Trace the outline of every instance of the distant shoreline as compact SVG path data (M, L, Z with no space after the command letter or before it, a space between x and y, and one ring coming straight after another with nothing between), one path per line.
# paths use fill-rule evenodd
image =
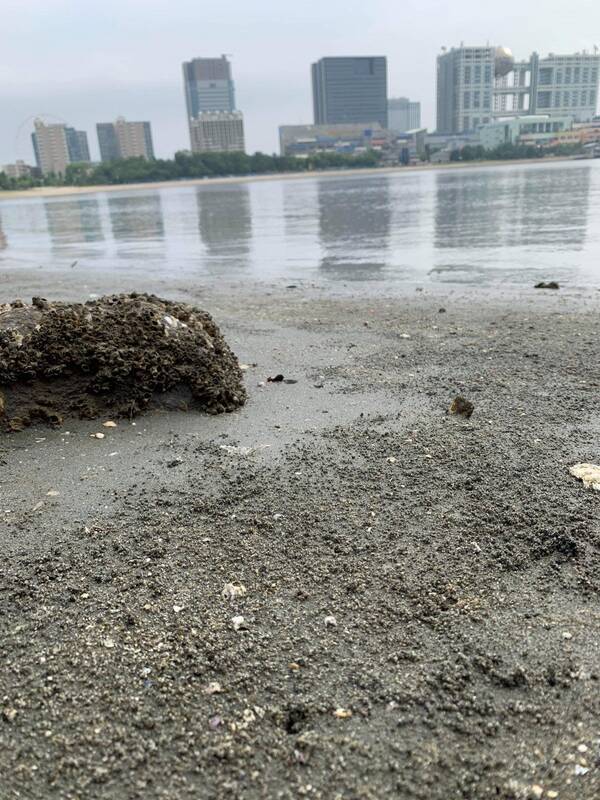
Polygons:
M124 191L156 190L184 186L204 186L245 183L264 181L291 180L308 179L318 177L337 177L382 174L397 174L455 169L495 167L505 165L526 165L575 160L569 156L551 156L540 159L527 159L457 162L442 164L427 164L411 166L376 167L317 170L302 172L288 172L241 176L228 176L209 178L195 178L165 181L85 186L73 186L41 187L22 190L0 190L0 201L13 199L46 198Z

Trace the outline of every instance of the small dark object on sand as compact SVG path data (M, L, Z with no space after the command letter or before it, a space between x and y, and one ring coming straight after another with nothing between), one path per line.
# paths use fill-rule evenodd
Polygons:
M246 396L238 363L211 317L205 312L189 305L162 300L155 295L134 294L107 296L84 304L55 302L35 297L30 306L18 301L0 306L0 431L21 430L36 421L58 427L64 417L94 418L103 415L131 417L148 407L170 401L173 394L183 397L185 404L215 414L236 409L245 402Z
M298 288L297 285L293 284L291 284L286 286L287 289L294 289Z
M278 374L273 377L269 377L267 378L267 382L276 383L282 382L284 381L284 377L282 374Z
M470 418L474 410L474 404L461 396L456 396L452 402L449 409L449 413L455 415L460 415L466 418Z
M557 290L560 288L559 283L555 281L551 281L547 282L541 281L534 286L534 288L539 289L552 289Z
M439 308L438 314L439 313L446 313L446 309L443 307Z
M179 458L175 458L166 464L167 468L173 468L178 466L183 463L183 459Z

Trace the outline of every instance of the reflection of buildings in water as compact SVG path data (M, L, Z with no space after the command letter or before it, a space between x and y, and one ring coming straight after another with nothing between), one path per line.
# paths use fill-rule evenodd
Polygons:
M164 224L160 194L156 192L144 193L121 196L108 194L107 199L113 238L117 240L164 239Z
M222 265L241 267L247 265L252 235L252 219L248 187L242 184L234 186L220 186L207 189L199 188L196 192L199 232L208 254L207 267L214 266L219 270Z
M586 239L590 198L591 176L591 167L588 163L574 167L567 166L534 170L524 169L522 175L523 179L520 184L516 239L518 244L527 245L550 245L577 251L583 247Z
M520 169L447 173L440 172L436 174L435 248L490 248L535 245L567 246L571 249L581 248L585 241L590 190L590 165L542 168L531 165Z
M100 213L97 199L88 197L56 202L48 200L44 202L44 206L49 234L54 248L60 248L71 245L104 240L102 229Z
M6 236L3 231L2 226L2 221L0 217L0 250L5 249L7 246L7 240Z
M450 173L440 172L436 173L435 200L435 248L486 247L496 247L501 244L500 227L502 222L499 210L505 201L502 180L498 175L492 176L487 173L473 172L468 175L466 171L459 173Z
M389 177L379 176L375 178L343 179L323 179L318 182L318 192L320 235L321 246L324 254L320 266L329 276L345 279L358 279L363 280L375 277L386 267L392 214Z

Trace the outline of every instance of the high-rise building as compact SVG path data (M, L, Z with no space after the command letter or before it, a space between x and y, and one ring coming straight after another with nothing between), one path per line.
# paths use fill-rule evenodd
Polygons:
M542 113L555 117L572 116L577 122L591 121L596 112L600 72L600 55L585 52L564 56L550 55L544 59L534 52L528 61L515 62L510 50L503 47L459 47L443 53L437 58L437 132L450 134L473 130L498 118Z
M90 162L90 155L86 132L76 130L63 124L46 124L40 119L35 119L34 124L34 131L32 135L32 142L37 165L44 175L52 173L63 176L69 163Z
M190 120L191 152L241 152L245 151L243 117L240 111L206 111L200 113L194 118Z
M405 97L398 98L390 98L388 102L388 123L390 130L398 132L404 132L417 129L421 127L421 103L412 101Z
M359 123L372 123L377 122L384 128L388 128L387 91L387 59L382 56L375 57L324 57L311 66L314 115L314 124Z
M142 157L148 160L154 159L154 151L150 123L146 121L134 122L126 121L124 117L120 117L113 123L97 123L97 132L101 158L103 162L135 157Z
M67 145L70 161L72 163L91 162L87 133L83 131L78 131L67 126L66 131Z
M183 64L183 71L187 113L192 151L199 152L226 150L233 151L244 150L243 115L236 109L235 98L235 90L230 63L225 55L218 58L196 58Z
M235 91L231 71L231 65L225 55L219 58L196 58L183 64L183 72L188 118L193 118L203 111L235 111Z

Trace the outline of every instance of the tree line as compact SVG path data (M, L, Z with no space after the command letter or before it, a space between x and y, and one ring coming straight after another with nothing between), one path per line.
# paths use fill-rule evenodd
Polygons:
M141 157L130 158L97 164L81 163L68 164L64 175L28 176L13 179L0 171L0 189L11 190L48 186L87 186L137 183L231 176L243 176L317 170L371 167L377 166L381 157L379 152L371 150L355 155L349 155L333 153L319 153L302 157L269 155L258 152L252 155L241 152L192 153L179 151L173 159L163 159L147 160Z
M467 145L450 153L450 162L465 161L508 160L535 159L550 155L563 156L575 155L582 152L582 146L578 144L562 144L549 147L542 147L538 145L504 143L493 149L486 149L481 145Z
M0 190L14 190L48 186L91 186L165 181L231 176L244 176L331 169L342 169L376 167L381 161L381 153L372 149L357 155L330 153L316 153L304 157L269 155L258 152L252 155L241 152L194 153L178 152L173 159L147 160L141 157L131 158L96 164L78 163L68 165L64 175L28 176L17 178L8 177L4 172L0 172ZM470 161L536 159L548 155L573 155L583 151L580 145L560 145L549 148L532 145L503 144L493 150L487 150L480 145L469 145L451 152L449 161Z

